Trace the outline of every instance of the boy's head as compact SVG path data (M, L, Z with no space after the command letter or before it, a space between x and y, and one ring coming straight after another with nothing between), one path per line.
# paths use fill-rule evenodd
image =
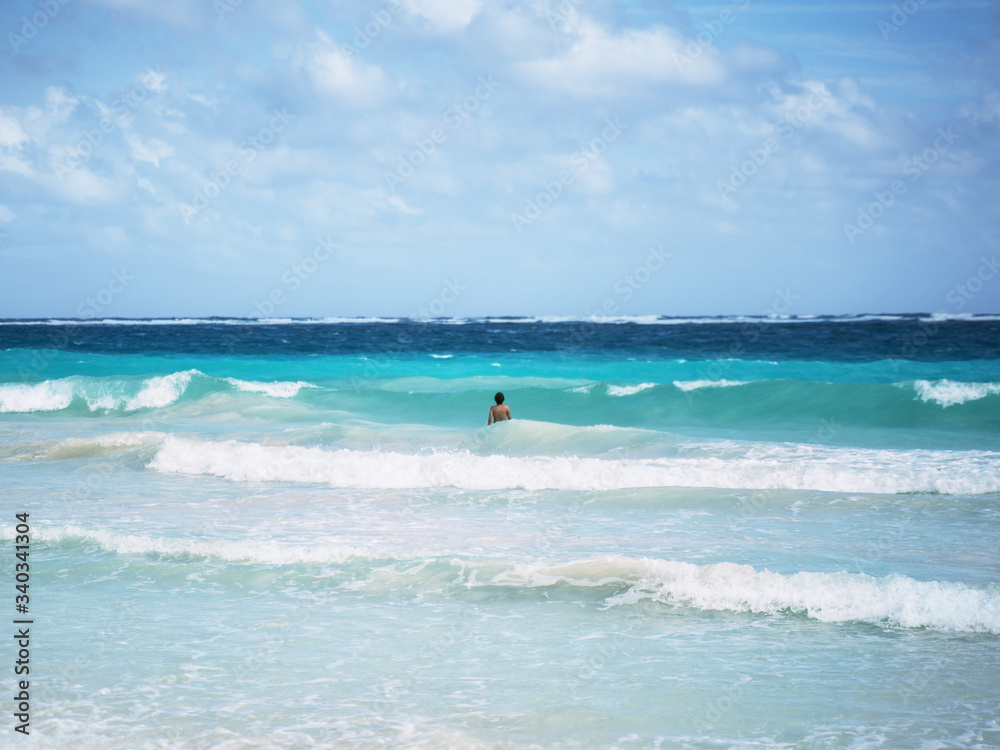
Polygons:
M497 392L495 396L495 401L497 405L501 405L503 403L504 399L504 394L501 392Z

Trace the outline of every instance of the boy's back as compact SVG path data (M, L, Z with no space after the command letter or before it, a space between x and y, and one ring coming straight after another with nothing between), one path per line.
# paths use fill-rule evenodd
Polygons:
M490 408L490 417L487 424L493 424L491 423L512 419L510 409L507 405L497 405Z
M487 424L490 425L496 422L510 420L512 417L509 406L504 405L504 396L502 392L498 392L495 396L496 405L490 408L490 410Z

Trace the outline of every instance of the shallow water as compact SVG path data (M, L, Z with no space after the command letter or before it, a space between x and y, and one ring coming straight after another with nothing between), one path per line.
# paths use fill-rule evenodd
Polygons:
M1000 695L1000 321L872 315L853 320L409 321L0 324L0 463L7 514L1 534L13 539L15 511L31 513L32 735L0 734L3 747L983 747L1000 746L996 709ZM497 388L505 391L516 420L487 428L485 416Z

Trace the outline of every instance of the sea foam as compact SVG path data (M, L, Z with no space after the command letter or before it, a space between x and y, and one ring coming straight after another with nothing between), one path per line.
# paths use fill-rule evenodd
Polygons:
M946 379L936 381L918 380L914 382L914 389L922 401L927 402L931 401L940 404L943 408L985 398L992 395L1000 394L1000 383L988 383L953 381Z
M609 396L629 396L654 387L658 384L650 382L646 382L635 385L607 385L607 392Z
M690 391L705 388L718 388L738 386L748 384L747 381L727 380L728 379L714 380L703 380L685 381L674 381L673 385L683 391Z
M126 411L132 411L144 408L161 408L175 402L183 393L189 384L193 375L200 374L197 370L189 370L164 376L153 377L146 381L139 393L133 397L126 400L124 407Z
M239 391L250 393L261 393L274 398L294 398L303 388L318 388L318 386L302 381L280 381L266 382L248 381L232 378L217 379L194 369L162 375L154 375L142 377L102 378L74 376L31 384L0 384L0 413L7 412L25 413L63 410L71 406L74 401L86 405L91 412L121 410L126 412L167 407L177 402L186 392L196 378L218 389L225 383Z
M841 492L975 494L1000 493L1000 454L982 451L874 450L790 444L702 445L688 447L680 457L641 459L611 459L552 456L517 457L446 451L424 454L292 446L275 446L233 441L215 442L171 437L167 439L147 467L160 472L221 477L236 481L285 481L321 484L339 488L386 489L449 487L477 490L525 489L606 490L642 487L709 487L751 489L804 489Z
M42 411L55 411L67 408L73 400L73 384L67 380L58 380L32 384L8 384L0 385L0 413L24 413Z
M291 382L285 381L265 382L245 381L234 378L226 378L226 381L239 390L246 392L263 393L271 397L280 398L294 398L302 388L317 388L318 386L302 381Z
M611 605L627 605L646 599L697 609L767 614L798 613L823 622L868 622L910 628L930 628L947 631L1000 634L1000 588L993 584L978 587L955 582L921 581L897 574L881 577L843 572L800 572L788 575L728 562L700 565L679 561L610 557L553 567L526 567L497 577L498 582L532 582L535 586L563 582L575 585L605 585L619 580L631 587L608 600Z
M35 540L53 543L79 543L96 544L105 551L120 554L149 554L175 556L191 556L220 559L229 562L241 562L265 564L295 564L302 563L333 564L356 560L386 560L419 558L425 554L426 550L354 545L332 540L300 544L281 543L271 540L207 540L159 537L140 534L131 534L69 525L55 528L35 527L32 534Z
M386 561L417 562L402 569L377 567L378 577L358 581L356 588L382 585L383 577L406 577L408 588L441 585L439 565L457 566L465 572L456 581L456 586L480 588L534 588L556 586L619 589L605 600L609 606L630 606L644 600L693 609L778 616L801 615L823 622L861 622L905 628L923 628L954 632L1000 634L1000 588L995 584L970 584L948 581L921 581L899 574L876 577L862 573L834 572L800 572L784 574L727 561L701 565L682 561L609 555L559 564L461 557L451 550L409 549L375 545L355 545L336 540L300 544L270 540L211 540L152 536L72 526L34 528L35 540L56 544L95 544L105 551L121 555L149 555L212 558L231 563L274 565L325 564L368 561L382 567ZM5 529L0 538L11 539L12 530Z

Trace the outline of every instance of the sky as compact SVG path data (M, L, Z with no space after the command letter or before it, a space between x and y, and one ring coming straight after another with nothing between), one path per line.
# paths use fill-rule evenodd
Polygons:
M0 16L0 318L225 316L256 317L364 316L841 314L875 312L998 313L1000 304L1000 2L979 0L662 2L426 0L343 2L339 0L3 0Z

